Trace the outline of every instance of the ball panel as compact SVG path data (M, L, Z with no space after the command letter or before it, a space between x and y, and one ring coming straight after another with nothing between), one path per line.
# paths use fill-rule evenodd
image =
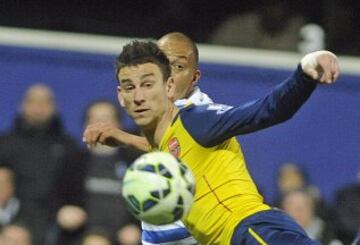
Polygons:
M145 201L144 200L142 207L142 211L146 211L153 207L157 204L158 204L158 201L153 199L149 199Z
M179 160L168 153L162 152L145 153L133 163L126 173L123 182L123 195L126 200L130 210L137 218L151 224L158 225L169 224L184 217L191 207L195 190L195 180L189 168Z

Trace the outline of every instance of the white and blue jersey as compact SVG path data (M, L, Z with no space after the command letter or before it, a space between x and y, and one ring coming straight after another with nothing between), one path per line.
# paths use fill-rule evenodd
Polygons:
M182 245L198 244L198 242L194 239L181 221L176 222L171 224L158 226L149 224L142 222L142 244L147 245L159 244L164 245L173 245L175 244ZM194 91L189 98L177 100L174 104L178 107L181 108L190 103L197 105L203 105L213 103L209 96L201 92L197 86Z

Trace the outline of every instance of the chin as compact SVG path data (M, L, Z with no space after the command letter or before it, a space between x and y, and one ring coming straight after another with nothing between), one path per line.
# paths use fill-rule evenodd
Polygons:
M138 119L134 119L134 120L137 125L138 126L142 128L146 128L150 126L151 122L151 120L147 118L136 118Z

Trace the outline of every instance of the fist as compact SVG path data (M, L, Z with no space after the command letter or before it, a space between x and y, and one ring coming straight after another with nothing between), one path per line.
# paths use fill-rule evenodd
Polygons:
M95 147L98 143L101 144L111 146L116 146L119 144L116 139L122 132L118 127L118 126L112 123L95 123L86 127L86 128L83 135L83 142L87 144L88 147Z
M340 73L339 65L337 56L331 52L327 51L317 51L308 54L303 57L301 61L301 65L304 73L311 77L312 79L317 80L321 83L329 84L334 83L337 79Z

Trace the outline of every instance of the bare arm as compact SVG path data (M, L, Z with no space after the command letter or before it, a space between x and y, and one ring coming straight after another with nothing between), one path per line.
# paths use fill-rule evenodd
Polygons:
M118 128L116 125L108 123L96 123L86 127L83 136L83 142L87 144L88 147L93 147L99 143L104 145L113 146L118 146L123 144L145 152L148 152L150 149L150 145L147 141L146 138L128 133Z

